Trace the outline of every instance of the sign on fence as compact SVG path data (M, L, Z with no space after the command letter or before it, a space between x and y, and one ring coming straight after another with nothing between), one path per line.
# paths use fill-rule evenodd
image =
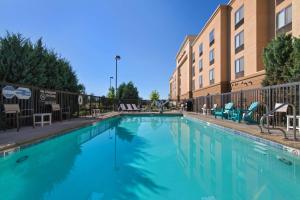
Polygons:
M15 92L14 92L15 90L13 86L5 86L2 90L2 94L5 98L10 99L11 99L15 96Z
M14 98L15 96L19 99L23 99L26 100L30 99L31 95L31 90L28 88L20 87L16 89L12 86L8 86L10 85L6 86L2 89L2 93L5 98L10 99Z
M78 104L81 105L83 104L83 99L82 95L79 95L78 98Z
M51 91L47 90L40 90L40 101L45 103L46 104L56 103L56 92Z
M20 87L15 90L15 94L18 99L23 99L28 100L31 96L31 90L27 88L21 87Z

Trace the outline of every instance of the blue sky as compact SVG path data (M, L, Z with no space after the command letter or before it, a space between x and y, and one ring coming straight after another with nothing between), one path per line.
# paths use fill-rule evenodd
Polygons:
M151 91L155 89L159 91L162 97L167 98L169 91L169 78L175 66L175 56L186 34L197 34L219 4L229 2L226 0L101 0L0 0L1 9L0 16L0 35L4 36L6 32L18 32L34 40L42 37L48 48L51 48L70 61L80 80L86 87L88 93L93 93L97 95L106 95L109 84L109 76L115 76L115 68L114 58L115 54L120 54L122 58L119 65L118 83L133 81L139 89L141 97L148 98Z

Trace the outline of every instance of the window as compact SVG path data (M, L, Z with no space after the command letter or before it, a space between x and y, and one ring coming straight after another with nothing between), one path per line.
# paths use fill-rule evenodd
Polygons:
M213 43L214 45L214 39L215 41L214 34L214 28L209 34L209 39L210 47Z
M242 57L236 60L235 61L235 72L236 78L239 78L244 76L244 57Z
M201 58L199 61L199 72L201 72L203 68L203 60Z
M202 42L199 46L199 56L202 56L203 52L203 44Z
M211 66L214 62L214 49L212 49L211 51L210 49L209 56L209 60Z
M244 48L244 31L242 31L236 35L235 38L235 52L237 53L243 50Z
M201 75L199 75L199 88L202 88L203 86L203 76Z
M192 80L192 91L195 91L195 80Z
M286 8L280 11L277 15L277 29L280 29L289 24L292 23L292 7L291 5Z
M192 56L192 62L195 62L195 53L193 51Z
M214 69L210 69L209 72L209 78L210 84L214 84Z
M241 6L235 13L235 23L236 29L241 25L243 24L244 20L244 6Z
M192 75L194 78L195 74L195 66L192 66Z

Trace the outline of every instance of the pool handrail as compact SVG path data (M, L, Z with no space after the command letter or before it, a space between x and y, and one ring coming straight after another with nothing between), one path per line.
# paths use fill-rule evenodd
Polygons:
M293 110L293 130L294 140L297 140L296 133L296 109L295 105L286 103L284 103L270 111L269 110L268 106L265 105L267 104L261 104L264 105L266 108L266 114L265 114L261 117L259 126L262 134L263 132L263 128L267 129L269 134L270 132L270 130L277 130L281 131L284 135L284 139L288 139L285 131L281 128L270 128L269 125L269 120L267 120L267 128L264 124L264 119L268 118L271 114L273 114L277 111L285 106L291 106Z

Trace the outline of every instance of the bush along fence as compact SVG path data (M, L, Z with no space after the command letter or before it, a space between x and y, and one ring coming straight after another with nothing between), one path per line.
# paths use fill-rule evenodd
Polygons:
M300 82L271 86L248 90L243 90L235 92L204 96L198 97L193 99L193 112L202 112L202 108L205 103L208 108L213 108L214 103L219 107L224 107L226 103L233 102L236 108L240 108L244 110L247 110L251 103L256 101L260 103L260 106L256 113L255 119L256 118L257 122L263 114L266 114L267 109L270 111L274 109L276 103L284 103L293 104L296 109L296 114L299 115L300 113ZM284 126L286 121L285 119L287 115L293 115L292 107L288 107L287 113L275 113L274 118L275 116L275 125Z
M40 113L52 113L52 121L59 121L84 116L91 116L94 109L98 109L101 112L107 112L116 110L119 103L129 103L141 106L148 103L147 101L137 100L122 100L118 101L104 97L60 91L52 90L30 86L16 84L4 83L0 83L0 130L8 128L17 127L17 122L22 126L27 125L33 125L33 114ZM15 109L19 109L18 114L19 121L15 119L17 118Z

